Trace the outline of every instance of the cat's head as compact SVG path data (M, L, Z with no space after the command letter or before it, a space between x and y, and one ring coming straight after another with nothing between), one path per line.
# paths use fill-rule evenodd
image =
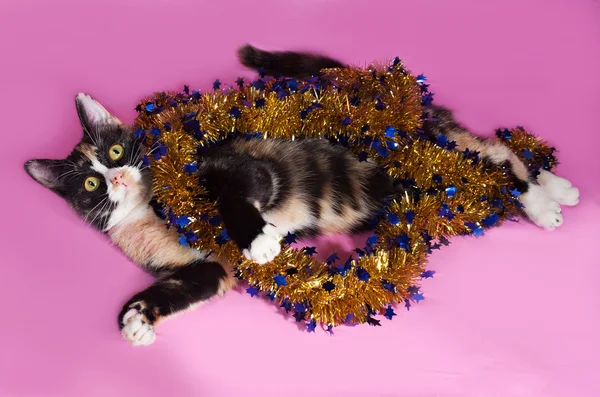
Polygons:
M83 138L66 159L45 159L31 160L25 163L25 168L28 174L41 184L64 198L75 211L88 223L101 230L107 230L126 218L133 210L148 205L151 197L151 180L149 170L143 165L143 158L146 153L143 145L133 136L131 128L120 121L95 100L87 95L79 93L76 97L76 107L83 130Z

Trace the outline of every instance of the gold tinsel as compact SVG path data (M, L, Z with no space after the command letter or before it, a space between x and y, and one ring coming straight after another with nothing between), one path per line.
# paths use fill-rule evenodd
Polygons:
M483 230L519 213L518 203L513 196L510 177L500 168L486 168L478 161L419 138L418 129L421 124L421 103L431 99L427 86L405 71L401 62L396 60L389 66L373 66L366 69L354 68L326 70L323 78L301 82L291 79L261 79L236 89L215 87L212 92L160 93L146 99L138 106L137 135L146 137L151 153L155 198L162 207L170 223L180 227L183 242L199 249L211 250L232 263L240 277L257 290L266 292L288 311L294 311L298 319L334 326L344 323L379 323L371 316L396 302L409 302L417 291L427 255L440 239L459 234L482 234ZM231 136L255 136L258 132L264 139L305 137L327 139L347 145L356 153L363 152L386 168L390 176L410 182L420 193L419 200L410 194L389 204L375 234L377 243L372 240L366 249L367 255L336 266L318 261L301 251L287 247L270 263L263 265L244 260L234 243L226 240L222 224L215 221L218 214L215 203L208 200L193 170L197 155L203 148ZM521 129L498 131L498 136L533 169L554 166L553 149ZM434 180L431 175L439 175L442 180Z

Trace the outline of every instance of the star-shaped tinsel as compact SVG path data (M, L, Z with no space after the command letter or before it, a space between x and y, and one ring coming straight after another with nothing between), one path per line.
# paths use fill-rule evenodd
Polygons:
M390 320L392 320L393 316L396 316L396 314L393 309L391 305L387 305L389 306L386 308L384 316Z
M259 294L259 292L257 288L253 286L249 286L246 290L247 293L251 295L251 297L258 296Z

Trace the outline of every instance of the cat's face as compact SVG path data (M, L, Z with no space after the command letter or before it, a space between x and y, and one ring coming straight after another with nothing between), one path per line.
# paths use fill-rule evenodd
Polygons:
M78 94L76 98L76 106L83 130L83 138L66 159L54 160L30 160L25 165L25 169L36 181L63 197L76 212L88 223L101 230L108 230L131 214L134 209L141 209L148 204L151 197L151 180L149 170L143 164L143 157L146 153L145 149L133 135L130 128L123 124L96 101L86 94Z

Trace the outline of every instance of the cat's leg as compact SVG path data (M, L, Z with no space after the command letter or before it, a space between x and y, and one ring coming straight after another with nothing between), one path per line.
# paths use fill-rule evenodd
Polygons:
M182 312L193 309L214 296L221 295L229 290L234 285L234 278L217 262L205 260L198 260L187 265L176 268L166 276L160 278L148 288L136 294L125 304L118 317L118 321L123 337L135 346L151 345L157 337L154 328L159 321Z
M538 226L550 231L561 225L563 221L560 205L556 195L551 195L548 190L536 181L530 174L525 164L505 145L501 142L493 139L485 140L477 137L465 130L454 130L447 133L448 139L455 141L459 150L468 150L480 152L480 158L485 159L497 165L508 164L514 176L517 189L521 192L519 200L524 206L523 210L529 219Z
M537 181L552 199L562 205L573 206L577 205L579 202L579 190L571 184L571 182L564 178L559 177L551 172L542 169L537 177Z
M264 264L274 259L281 251L280 236L275 227L264 220L258 208L259 204L253 204L249 202L244 194L237 193L232 189L228 189L223 191L218 200L220 213L222 217L229 236L238 246L242 250L243 254L247 259L252 260L260 264Z

